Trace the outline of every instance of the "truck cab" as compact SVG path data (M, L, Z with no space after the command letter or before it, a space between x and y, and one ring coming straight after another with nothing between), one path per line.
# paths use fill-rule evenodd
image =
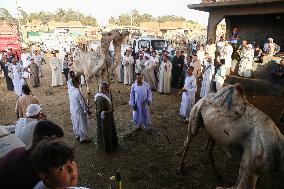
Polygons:
M168 46L168 44L167 40L163 39L150 37L146 36L140 36L132 41L132 46L136 54L141 48L153 48L153 50L158 50L156 51L162 50Z

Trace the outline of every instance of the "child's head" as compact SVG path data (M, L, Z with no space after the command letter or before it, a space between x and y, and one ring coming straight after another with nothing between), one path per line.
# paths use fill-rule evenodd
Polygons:
M65 143L57 140L53 140L47 139L49 140L44 140L40 142L32 152L31 155L31 159L33 167L38 174L41 179L46 186L52 189L55 188L64 188L75 186L77 183L77 179L78 175L77 170L77 166L74 160L74 153L72 149Z
M188 67L187 72L190 76L193 75L194 67L193 66L189 66L189 69Z

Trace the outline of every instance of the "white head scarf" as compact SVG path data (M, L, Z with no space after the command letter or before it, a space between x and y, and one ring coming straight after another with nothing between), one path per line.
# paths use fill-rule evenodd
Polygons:
M40 113L41 109L41 107L37 104L30 104L27 109L26 114L27 118L28 117L34 116Z

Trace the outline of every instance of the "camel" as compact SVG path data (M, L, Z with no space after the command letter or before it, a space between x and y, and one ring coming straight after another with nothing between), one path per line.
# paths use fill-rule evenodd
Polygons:
M101 46L97 47L94 52L90 52L82 50L80 51L79 55L74 58L74 69L77 74L83 74L85 78L86 82L87 88L88 93L90 93L90 80L94 75L97 81L109 79L116 80L117 76L114 70L119 65L121 57L121 52L119 51L121 48L121 44L123 40L130 32L120 32L117 30L113 30L102 34ZM110 42L115 41L114 45L115 49L114 58L114 63L113 59L109 53Z
M179 169L183 170L185 158L190 144L195 136L197 135L200 127L205 126L212 140L209 153L213 167L214 169L214 160L212 154L212 150L216 142L228 155L235 158L240 157L241 161L239 171L239 176L236 184L229 189L255 189L258 176L262 173L276 171L284 171L284 137L275 124L267 115L255 107L246 100L243 89L239 84L225 86L218 92L209 94L196 103L191 112L188 127L188 134L184 145L184 149ZM219 189L224 189L224 187L216 187Z

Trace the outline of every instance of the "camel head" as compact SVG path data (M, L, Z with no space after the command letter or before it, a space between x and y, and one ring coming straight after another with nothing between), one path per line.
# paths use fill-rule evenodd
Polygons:
M113 31L103 33L102 36L101 40L101 44L102 48L109 49L110 44L112 40L116 37L120 35L120 34L119 30L111 30Z
M120 34L115 37L114 36L113 42L114 46L118 46L119 44L119 47L122 43L125 37L129 35L131 33L127 31L122 31Z

